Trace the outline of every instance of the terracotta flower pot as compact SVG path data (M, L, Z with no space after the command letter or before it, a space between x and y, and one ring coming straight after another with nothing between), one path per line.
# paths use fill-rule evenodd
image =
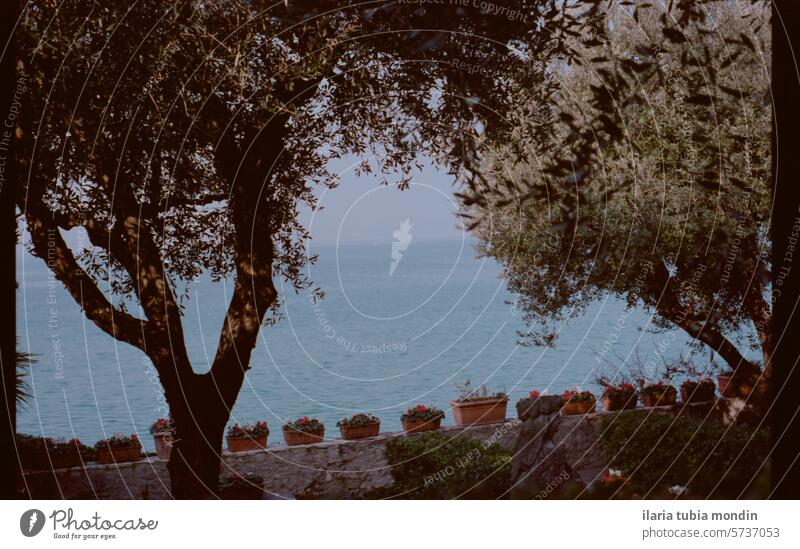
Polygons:
M682 387L680 391L682 400L686 403L692 403L707 402L715 400L715 388L701 386L697 386L692 392L686 388Z
M360 439L377 436L380 430L380 422L376 422L362 425L340 426L340 432L343 439L350 440Z
M438 419L425 421L426 420L410 420L406 419L402 420L404 431L408 433L412 433L428 431L434 431L439 429L441 424L441 418L436 418Z
M323 441L324 433L324 429L321 430L313 433L293 430L284 430L283 433L284 439L287 445L292 446L319 443Z
M103 464L137 461L141 459L141 445L136 446L116 447L109 447L107 446L100 449L97 452L98 461Z
M637 404L637 397L635 393L629 397L617 398L604 397L602 400L604 411L617 411L635 409Z
M456 425L463 427L471 425L500 422L505 420L508 400L504 398L502 399L484 399L465 402L451 401L450 403Z
M661 395L649 393L643 393L641 397L644 406L647 407L668 406L676 404L677 391L672 391Z
M583 400L581 401L570 401L565 403L562 409L565 415L580 415L594 412L596 404L596 400Z
M158 458L164 460L168 460L171 454L173 439L171 433L166 432L162 433L157 433L153 434L153 437Z
M227 444L229 451L234 452L242 452L263 449L267 449L267 441L268 437L266 436L256 438L244 437L234 437L226 436Z
M734 387L731 383L732 375L721 374L717 376L720 393L723 397L732 398L736 396Z

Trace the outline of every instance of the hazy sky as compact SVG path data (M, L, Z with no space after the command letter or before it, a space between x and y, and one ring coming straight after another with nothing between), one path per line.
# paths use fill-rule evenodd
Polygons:
M457 215L457 205L453 196L455 190L453 177L428 165L422 172L414 171L410 189L402 191L393 186L382 186L377 175L363 175L358 177L352 172L357 163L351 158L331 162L332 169L340 175L341 185L334 189L321 192L319 204L324 209L313 212L303 211L302 220L311 231L314 243L355 242L390 242L394 231L398 230L402 221L408 219L412 225L411 233L416 240L441 240L462 239L462 233Z

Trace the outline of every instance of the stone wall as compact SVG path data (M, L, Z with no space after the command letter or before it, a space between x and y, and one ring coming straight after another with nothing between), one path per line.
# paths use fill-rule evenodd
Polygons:
M293 447L275 446L267 449L238 453L225 453L221 472L223 479L249 475L262 479L266 498L356 498L375 488L390 486L393 481L385 455L386 443L394 437L407 435L400 433L386 433L374 438L356 441L332 440L317 444ZM169 499L169 478L165 461L149 457L141 461L114 465L89 464L85 466L46 472L26 472L20 491L36 499ZM608 466L599 432L603 417L608 413L597 413L583 416L564 416L559 418L556 428L549 435L551 442L557 445L567 464L588 484ZM519 420L509 419L503 422L466 428L446 427L441 431L481 440L490 440L510 449L517 448L521 424ZM685 413L686 409L665 407L657 409L639 409L644 413ZM707 405L699 405L693 412L703 416L709 412Z
M386 433L374 438L352 441L336 439L321 443L294 447L276 446L263 450L235 453L225 452L221 478L255 476L263 479L266 498L356 498L373 489L390 486L393 482L385 455L386 442L397 436L408 436L403 433ZM46 472L29 472L24 477L28 495L37 499L169 499L169 479L166 462L153 456L141 461L108 465L91 463L85 466ZM508 448L513 448L520 423L514 419L505 422L465 428L445 427L441 431L481 440L490 440Z

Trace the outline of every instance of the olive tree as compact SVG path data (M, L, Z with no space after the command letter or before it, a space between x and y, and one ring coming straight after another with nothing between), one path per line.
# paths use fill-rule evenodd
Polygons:
M571 18L546 1L499 2L494 5L525 11L525 22L461 7L444 20L441 6L389 2L139 1L100 4L75 1L38 0L24 4L18 33L17 74L29 84L16 128L20 174L17 204L29 235L32 253L45 260L91 321L106 333L145 352L157 370L176 429L176 442L168 465L174 497L205 497L216 493L223 431L239 392L262 324L279 313L280 300L273 279L281 276L297 289L322 294L304 275L307 232L297 218L300 207L314 207L316 186L336 184L326 162L343 154L361 155L363 168L403 187L420 154L440 160L456 172L474 165L482 139L500 139L510 131L505 115L519 90L548 79L546 58L561 51L565 35L556 30ZM184 339L180 291L202 273L233 279L233 289L213 360L207 372L190 363ZM90 246L74 250L64 237L68 231L84 231ZM452 60L494 67L500 75L465 70Z
M634 10L621 1L607 13L612 32L599 44L583 49L585 58L614 59L633 74L643 71L641 44L666 40L677 47L662 47L655 55L659 78L642 78L633 100L618 104L622 138L602 142L590 170L573 161L567 182L554 181L546 157L553 154L570 161L570 148L557 149L598 110L595 100L607 77L588 63L561 64L556 69L562 84L556 107L543 115L555 130L544 140L533 128L541 122L520 118L519 139L527 144L526 158L502 148L485 159L484 170L493 199L465 199L467 213L483 222L473 225L481 253L499 260L530 326L524 338L534 344L553 344L553 324L578 314L592 301L612 294L654 313L655 329L681 328L700 346L711 347L735 372L736 386L746 395L761 374L759 364L746 359L744 349L760 349L767 376L772 356L770 219L771 113L767 102L770 48L766 10L747 1L710 4L702 27L683 28L683 34L673 37L663 29L668 11L655 6ZM687 70L687 48L705 53L704 73L713 75L713 93L698 94L694 74ZM749 47L730 49L733 40L748 43Z

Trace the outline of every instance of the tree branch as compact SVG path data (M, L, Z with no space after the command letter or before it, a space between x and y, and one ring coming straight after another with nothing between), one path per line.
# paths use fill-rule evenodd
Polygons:
M26 212L27 227L30 234L36 254L46 262L58 280L60 280L84 311L87 317L106 333L119 340L146 351L145 336L150 327L148 321L137 318L113 306L94 281L78 263L74 255L62 237L56 224L49 222L29 208Z

